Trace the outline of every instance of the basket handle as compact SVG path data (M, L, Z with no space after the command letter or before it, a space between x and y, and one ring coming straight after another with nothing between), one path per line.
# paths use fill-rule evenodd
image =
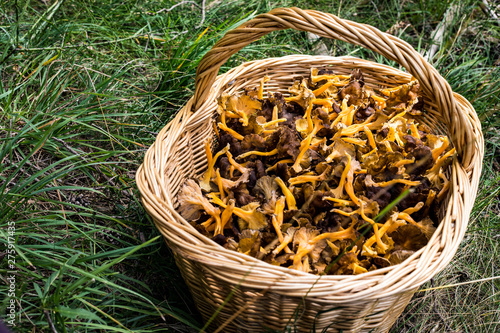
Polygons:
M194 111L198 110L206 100L221 66L235 53L252 42L273 31L282 30L289 28L313 33L323 37L341 40L352 44L362 46L398 63L417 79L427 96L433 97L454 144L466 165L473 159L475 139L470 119L458 109L450 85L412 46L396 37L382 32L374 27L339 18L334 15L312 10L304 10L295 8L278 8L260 15L225 34L201 60L197 69L195 82Z

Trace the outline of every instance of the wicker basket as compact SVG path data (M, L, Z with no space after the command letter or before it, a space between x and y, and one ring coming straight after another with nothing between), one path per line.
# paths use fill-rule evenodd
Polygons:
M480 123L471 104L461 96L452 92L448 83L411 46L397 38L381 32L373 27L341 19L330 14L287 7L260 15L225 35L200 62L196 76L196 90L194 95L171 122L159 133L156 141L147 152L144 163L137 172L137 183L142 195L143 204L175 255L176 262L205 320L214 317L209 327L211 331L237 332L262 332L266 328L283 330L289 326L301 332L321 331L366 332L387 332L405 308L417 288L444 268L451 260L463 238L477 190L484 149ZM292 77L309 74L311 67L332 68L339 74L348 74L355 68L361 68L366 82L373 86L391 87L409 82L412 75L419 80L423 91L426 113L423 121L436 132L448 134L459 154L451 166L449 176L451 183L447 204L443 205L440 225L427 246L423 248L401 264L354 276L318 276L272 265L246 255L225 249L197 232L176 210L176 195L186 179L200 176L207 168L203 142L213 135L213 119L216 112L216 98L222 91L233 92L248 86L257 86L260 79L266 74L271 78L264 89L286 93ZM233 54L251 42L270 32L288 28L300 30L362 46L402 65L411 74L383 65L350 57L334 57L297 55L245 63L223 75L217 76L220 67Z

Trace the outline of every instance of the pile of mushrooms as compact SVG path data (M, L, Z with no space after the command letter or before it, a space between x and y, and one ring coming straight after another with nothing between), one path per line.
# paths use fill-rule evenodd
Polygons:
M277 92L268 92L264 99L264 83L270 79L264 76L259 86L231 95L223 92L218 99L214 141L204 142L209 167L200 180L187 180L181 189L178 198L180 214L202 233L224 247L258 258L272 264L315 274L358 274L400 263L427 244L438 223L437 211L449 188L449 182L444 171L456 154L447 136L431 134L430 127L416 121L422 113L423 104L418 95L419 83L415 80L400 86L384 89L370 88L364 81L361 71L356 69L349 75L335 75L332 71L312 69L310 76L296 78L289 90L289 98ZM390 208L381 216L381 211L386 207Z

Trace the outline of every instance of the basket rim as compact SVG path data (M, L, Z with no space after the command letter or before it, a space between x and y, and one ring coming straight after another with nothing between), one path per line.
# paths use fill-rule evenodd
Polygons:
M182 239L168 234L174 226L162 225L158 218L163 219L158 212L158 207L162 206L163 213L169 217L170 223L174 222L183 226L184 231L188 232L188 222L177 213L171 202L161 202L161 196L156 196L159 201L159 205L153 205L151 199L147 197L150 190L144 183L146 173L154 174L147 170L146 160L137 171L137 183L140 191L143 204L170 245L174 247L175 251L191 259L213 268L212 272L224 280L235 282L230 276L218 274L217 267L227 265L227 261L219 261L217 254L224 254L235 258L235 266L238 261L246 263L241 268L248 268L250 262L266 273L269 268L278 280L273 290L278 290L290 288L290 284L305 284L315 291L310 293L320 297L328 297L331 292L332 284L340 288L343 282L363 281L372 286L365 287L360 293L370 298L368 291L376 287L381 291L395 285L387 282L392 275L397 275L397 270L411 270L411 278L384 294L389 295L415 289L432 277L425 277L426 270L435 266L441 270L447 265L458 248L458 244L445 258L440 257L431 261L427 267L419 267L419 260L407 260L400 264L357 275L326 275L320 276L283 267L277 267L258 259L226 249L196 231L196 237L204 237L210 242L200 245L194 253L211 249L214 253L210 255L212 261L204 260L183 250ZM290 55L282 57L262 59L244 63L218 76L210 90L211 94L220 89L243 72L253 70L258 65L265 67L277 62L290 61L301 64L317 60L333 62L342 62L346 65L362 65L370 67L384 68L407 78L411 78L410 74L390 66L350 56L337 57L325 56ZM466 175L469 181L462 184L453 183L450 192L466 193L466 207L459 206L464 212L463 219L465 224L461 229L460 242L463 237L476 192L478 179L481 172L483 150L482 135L477 139L477 151L473 170L467 170L455 159L452 173ZM151 157L159 152L159 148L167 137L173 137L182 135L184 127L192 121L204 116L198 112L194 113L190 111L193 101L192 97L172 121L167 124L158 135L155 142L148 150L147 157ZM453 93L459 104L464 108L469 108L470 117L473 121L478 118L470 104L462 96ZM411 257L431 256L429 245L433 239L438 237L437 230L427 245ZM213 101L207 99L199 109L207 108ZM243 281L242 285L256 287L257 283L250 283ZM336 296L337 300L348 301L348 297ZM446 205L447 210L451 210L451 198ZM453 216L449 215L446 223L452 223ZM437 228L445 228L443 219ZM474 128L481 134L480 124ZM444 246L445 240L441 239L440 244ZM286 277L286 282L279 283ZM185 222L179 224L179 219ZM303 291L297 293L304 295ZM353 295L350 291L349 298ZM400 279L404 280L408 275ZM424 278L419 277L424 274ZM192 247L188 249L193 251ZM377 294L375 298L381 295Z
M475 140L473 133L462 129L470 126L470 119L459 111L450 85L431 64L426 61L410 44L397 37L381 31L373 26L343 19L332 14L313 10L305 10L295 7L288 8L276 8L267 13L261 14L226 33L202 58L196 70L194 100L193 105L197 111L201 104L206 100L208 92L206 88L212 86L221 66L234 54L247 45L267 34L274 31L289 29L311 32L319 36L343 41L366 48L400 64L419 81L422 90L436 102L441 111L441 115L446 121L450 137L459 153L463 154L465 165L469 166L474 156L470 142Z

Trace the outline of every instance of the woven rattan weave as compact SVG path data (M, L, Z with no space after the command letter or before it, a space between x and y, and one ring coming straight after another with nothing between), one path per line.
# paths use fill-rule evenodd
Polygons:
M211 331L238 332L263 332L267 328L282 330L289 326L301 332L321 331L326 328L332 332L387 332L405 308L417 288L444 268L451 260L464 236L470 212L475 199L483 158L483 140L479 121L471 104L461 96L452 92L446 80L407 43L367 25L344 20L330 14L293 8L279 9L260 15L226 34L200 62L197 73L195 94L168 125L158 135L156 141L147 152L144 162L137 172L137 184L142 195L143 204L175 255L176 261L202 315L207 320L220 310L209 327ZM355 276L317 276L281 267L276 267L249 256L225 249L197 232L176 210L176 196L180 187L187 179L200 176L207 168L203 142L213 135L213 119L216 112L216 98L223 91L234 92L248 86L257 86L260 79L267 74L271 80L264 85L266 90L287 93L286 89L294 76L309 74L312 67L333 69L337 74L349 74L355 68L361 69L368 84L378 87L391 87L409 82L412 75L419 80L424 98L426 113L422 120L436 132L449 134L458 153L448 172L451 183L448 199L441 212L441 222L428 245L401 264ZM369 61L354 58L298 55L248 62L217 77L220 67L228 58L246 45L270 32L288 28L301 30L363 46L399 63L407 72Z

